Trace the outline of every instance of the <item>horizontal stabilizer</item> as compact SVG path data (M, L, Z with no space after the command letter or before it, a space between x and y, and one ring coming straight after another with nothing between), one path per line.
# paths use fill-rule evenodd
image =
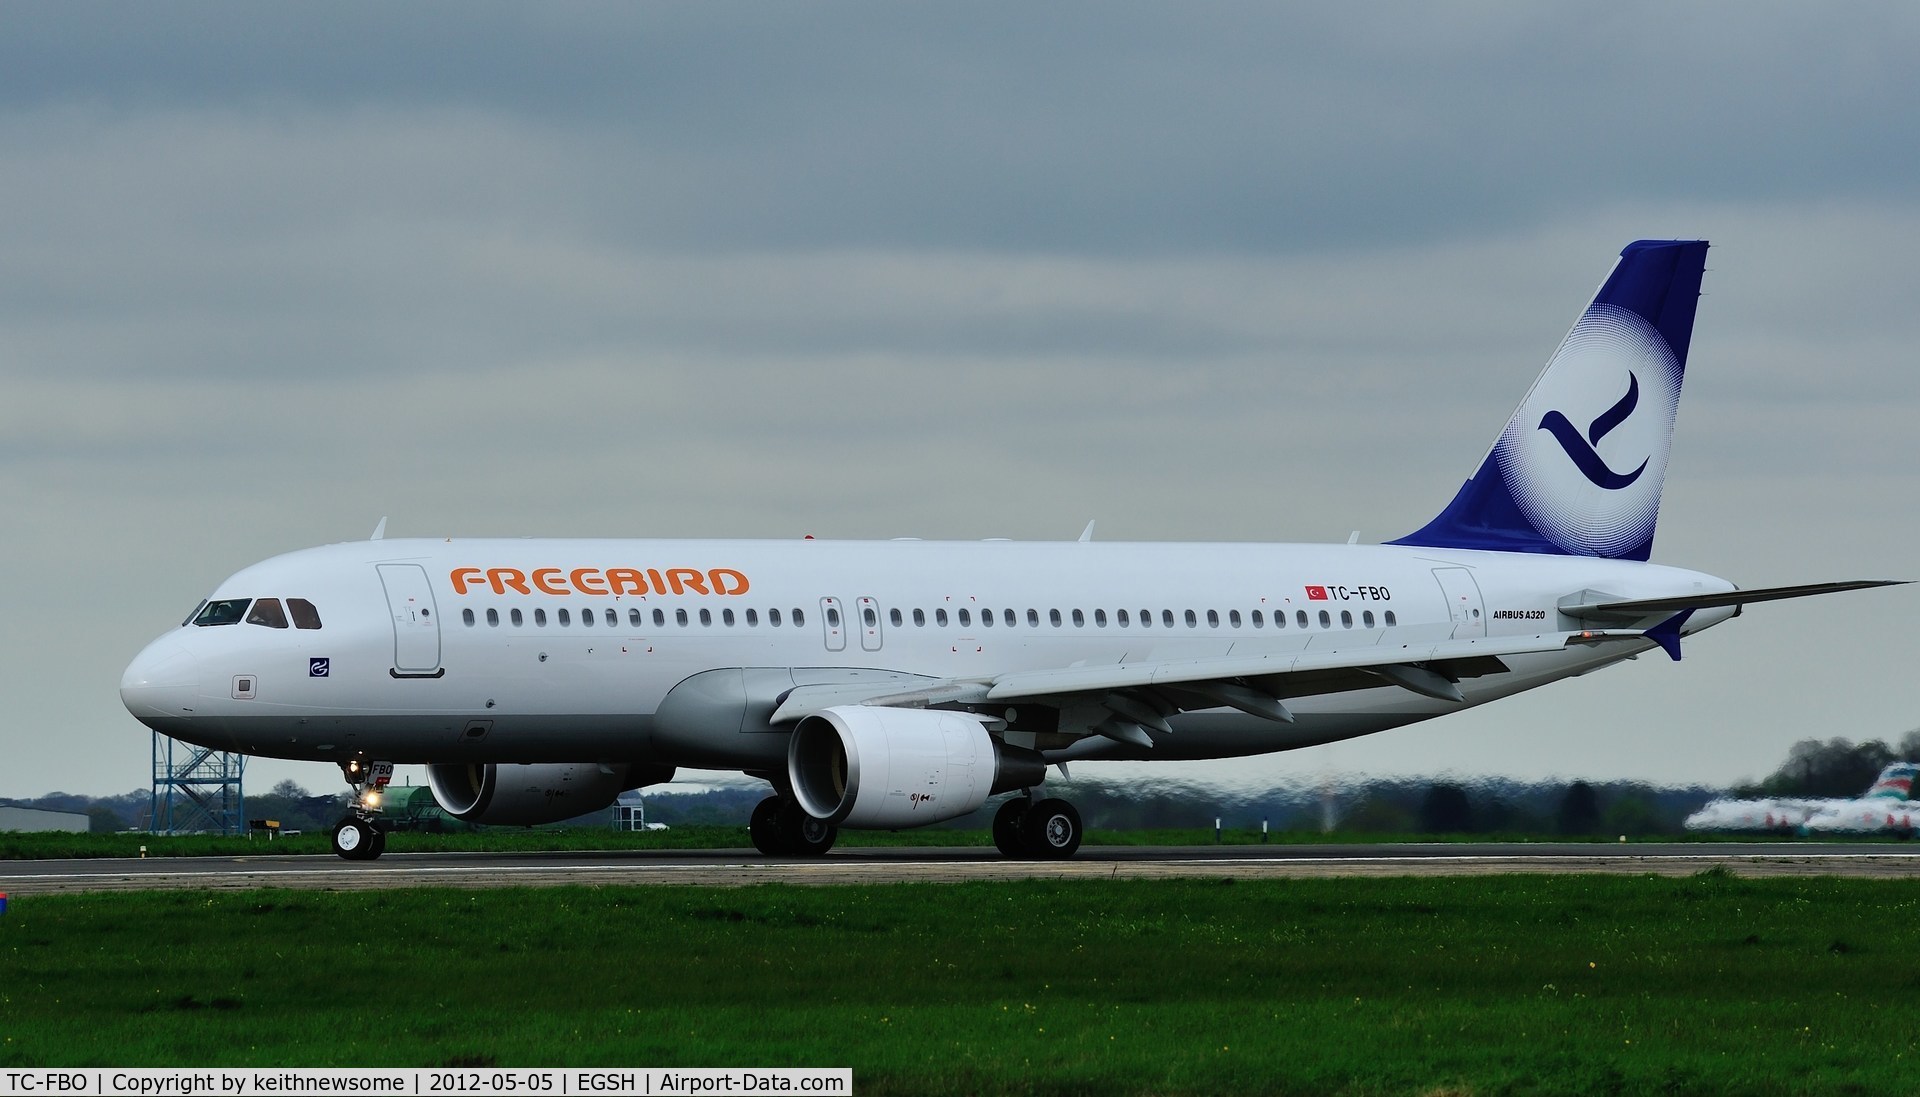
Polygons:
M1638 600L1582 600L1560 604L1560 613L1582 620L1624 621L1677 612L1814 596L1846 591L1904 584L1905 580L1855 580L1774 587Z

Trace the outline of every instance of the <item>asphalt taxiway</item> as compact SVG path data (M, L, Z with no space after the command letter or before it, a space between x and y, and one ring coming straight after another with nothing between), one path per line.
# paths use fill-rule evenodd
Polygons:
M340 890L430 886L465 888L681 884L741 886L773 882L803 885L981 880L1122 878L1278 878L1572 873L1684 876L1720 867L1741 876L1843 876L1898 877L1920 875L1920 849L1884 844L1779 843L1286 845L1159 847L1088 846L1068 861L1009 861L987 848L845 848L818 859L765 858L748 849L614 852L389 854L375 862L346 862L329 855L0 861L0 893L23 897L36 894L141 890L282 888Z

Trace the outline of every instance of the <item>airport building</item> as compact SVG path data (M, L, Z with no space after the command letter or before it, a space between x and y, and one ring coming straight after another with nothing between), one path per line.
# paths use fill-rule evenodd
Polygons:
M0 806L0 831L25 832L53 832L60 831L85 833L90 830L91 819L86 814L17 807Z

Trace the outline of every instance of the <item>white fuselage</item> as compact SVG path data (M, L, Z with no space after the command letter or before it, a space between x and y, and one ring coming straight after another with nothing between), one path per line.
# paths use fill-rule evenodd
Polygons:
M209 602L301 598L317 610L320 627L187 623L152 642L127 670L121 690L128 709L149 726L209 747L294 759L376 758L396 762L610 762L758 770L781 766L790 728L767 720L787 688L863 679L986 680L1015 671L1274 653L1320 653L1579 630L1556 606L1573 595L1642 599L1729 592L1733 585L1705 574L1632 561L1395 546L1109 543L430 539L360 541L290 553L244 569L221 584ZM1382 730L1463 708L1386 682L1291 700L1292 724L1224 708L1179 713L1150 748L1087 734L1069 703L1034 727L1010 720L1006 738L1061 759L1230 757L1291 749ZM1634 637L1508 658L1502 670L1458 682L1468 706L1615 663L1655 645ZM1721 607L1694 612L1683 631L1696 632L1737 612Z

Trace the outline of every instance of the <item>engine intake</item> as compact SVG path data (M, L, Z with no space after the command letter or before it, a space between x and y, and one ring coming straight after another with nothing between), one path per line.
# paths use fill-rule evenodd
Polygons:
M789 743L789 775L800 806L815 818L851 828L890 829L927 825L971 813L995 793L1037 784L1045 777L1045 762L1037 752L1004 744L987 733L980 718L964 712L837 705L801 719Z

